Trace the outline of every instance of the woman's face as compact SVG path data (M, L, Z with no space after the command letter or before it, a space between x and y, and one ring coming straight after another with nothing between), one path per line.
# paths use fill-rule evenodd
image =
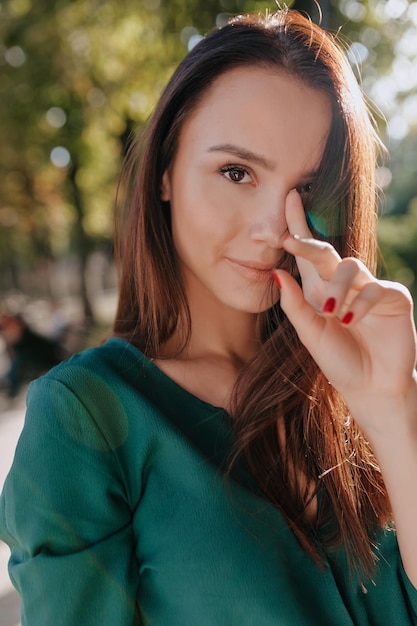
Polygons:
M162 199L171 202L173 239L189 300L207 304L207 310L213 313L213 307L227 307L247 313L258 313L272 306L279 297L269 270L278 265L283 254L282 243L287 233L285 202L289 191L296 188L302 196L310 191L320 164L331 122L331 104L327 95L311 88L289 75L265 68L243 67L226 72L218 78L183 125L175 158L172 165L163 177Z

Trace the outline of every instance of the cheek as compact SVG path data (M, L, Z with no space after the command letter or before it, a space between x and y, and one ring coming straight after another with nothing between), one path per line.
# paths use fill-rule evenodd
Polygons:
M207 242L212 240L213 236L210 230L210 219L208 219L208 215L198 203L191 206L177 203L172 209L172 232L174 247L180 259L188 265L195 259L206 255L207 246Z
M191 262L195 259L200 258L209 260L214 258L233 236L230 228L228 228L223 219L214 215L204 207L194 207L192 212L177 212L172 222L172 232L175 249L182 260Z
M172 231L176 248L179 253L179 248L194 248L199 246L204 249L215 247L233 238L239 230L240 219L238 207L235 206L237 199L232 200L220 185L213 184L194 186L194 192L191 191L191 185L181 187L181 192L174 196L171 206Z

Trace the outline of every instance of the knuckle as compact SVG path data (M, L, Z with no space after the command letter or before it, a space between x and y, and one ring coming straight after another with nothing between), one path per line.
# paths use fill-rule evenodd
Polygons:
M360 271L367 271L367 270L363 263L358 259L354 257L346 257L342 259L341 264L346 270L352 272L352 273L356 273Z
M384 288L396 295L400 295L412 304L413 303L413 299L409 289L403 284L398 282L383 280L377 282Z
M357 266L362 263L361 262L358 258L350 256L343 258L343 263L350 265L354 265Z

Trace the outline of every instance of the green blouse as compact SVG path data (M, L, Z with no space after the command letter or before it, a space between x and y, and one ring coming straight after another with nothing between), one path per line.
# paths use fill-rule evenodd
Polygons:
M306 626L404 626L417 624L417 592L404 573L393 531L381 536L379 569L365 591L348 574L343 549L325 555L325 568L321 572L306 555L281 515L239 480L225 480L221 468L231 441L230 419L224 411L203 402L181 388L127 342L113 338L102 346L79 353L30 385L26 421L0 502L0 538L11 546L10 577L21 595L22 626Z

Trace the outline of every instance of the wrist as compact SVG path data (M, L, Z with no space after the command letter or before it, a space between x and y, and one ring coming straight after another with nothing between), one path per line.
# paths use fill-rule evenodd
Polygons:
M372 445L374 439L389 438L392 443L396 440L403 440L410 437L417 441L417 373L414 369L413 375L407 388L400 393L387 395L382 393L374 396L368 394L352 399L348 404L352 416L362 429Z

